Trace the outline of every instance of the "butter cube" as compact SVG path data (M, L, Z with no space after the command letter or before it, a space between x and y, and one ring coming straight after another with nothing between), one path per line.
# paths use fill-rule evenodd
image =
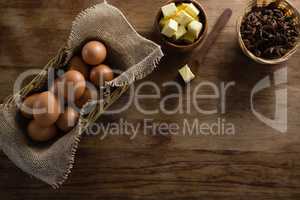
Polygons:
M161 32L163 32L161 33L168 37L171 37L177 32L178 28L178 24L175 20L171 19L165 24L165 25L162 30Z
M179 24L178 29L174 36L175 40L177 40L181 38L185 33L186 35L186 31L187 32L185 27L181 25L180 26Z
M187 32L182 38L185 42L189 43L193 43L195 41L195 37L189 32Z
M179 24L185 26L190 23L190 22L194 20L194 18L188 14L188 13L183 10L181 10L181 12L180 10L174 18Z
M164 27L169 20L170 19L162 18L159 22L160 27Z
M178 11L185 10L185 9L187 5L184 3L182 4L181 4L178 6L177 7Z
M182 3L182 4L180 4L179 6L177 6L177 9L178 11L177 12L178 12L182 10L185 11L193 17L195 21L196 20L199 21L199 16L198 15L193 15L193 12L190 12L190 13L188 12L188 10L186 10L187 6L190 5L188 3ZM191 15L190 13L192 13ZM198 9L196 8L198 10ZM200 12L198 14L199 14Z
M170 4L163 6L161 9L164 16L164 18L169 18L176 14L177 10L177 8L175 4L176 3L170 3Z
M188 83L195 78L195 76L190 69L188 65L186 65L180 69L179 72L179 73L185 82L186 83Z
M193 34L192 35L195 39L198 38L201 31L203 27L202 23L198 21L194 20L195 21L190 22L187 27L189 33Z
M199 17L197 16L193 18L195 19L193 20L200 21Z
M198 16L200 12L193 3L184 3L185 7L185 11L190 15L195 18L196 17Z

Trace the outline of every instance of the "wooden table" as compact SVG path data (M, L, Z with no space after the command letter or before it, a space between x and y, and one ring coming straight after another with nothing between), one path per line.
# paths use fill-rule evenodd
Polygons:
M226 112L209 115L199 114L194 110L189 114L178 114L168 115L161 113L145 116L133 106L120 114L101 118L100 122L118 122L120 117L134 124L142 122L144 118L153 120L157 123L181 123L185 119L191 120L196 119L203 123L213 123L220 117L235 125L235 136L211 136L196 135L190 136L174 135L170 136L145 134L141 129L133 141L127 135L110 136L104 140L100 140L100 136L85 137L80 144L74 169L67 182L58 190L54 190L43 183L25 174L11 163L3 153L0 154L0 194L2 200L21 199L152 199L231 199L271 199L300 199L300 120L300 97L299 74L300 50L288 63L288 83L280 87L288 89L288 131L284 135L259 121L251 111L249 98L251 90L258 81L276 71L279 67L262 66L254 63L244 56L238 46L235 26L237 18L242 12L245 0L200 0L207 11L210 29L223 10L228 7L233 8L233 16L215 44L210 50L203 65L200 66L196 77L190 88L194 89L198 82L209 81L217 84L234 81L236 85L227 90ZM21 72L33 68L41 68L56 53L68 36L72 20L80 10L102 1L92 0L53 0L49 1L35 0L1 0L0 5L0 79L0 100L11 94L14 81ZM160 0L109 0L109 2L121 9L132 24L143 36L151 39L152 24L157 11L164 1ZM182 64L183 55L167 55L162 61L158 69L145 80L153 80L161 87L163 96L174 93L174 89L165 89L162 83L174 80L177 75L177 70ZM268 117L274 116L275 100L275 92L278 88L274 86L258 93L255 97L256 110ZM220 101L216 99L198 101L202 109L220 108ZM159 100L143 100L142 106L148 109L158 107ZM129 94L125 94L114 106L125 104ZM211 88L201 88L201 94L211 94ZM299 10L300 4L299 0L291 0ZM174 100L170 100L169 107L176 105ZM141 91L150 94L152 88ZM185 103L188 99L182 98ZM141 84L144 80L135 84Z

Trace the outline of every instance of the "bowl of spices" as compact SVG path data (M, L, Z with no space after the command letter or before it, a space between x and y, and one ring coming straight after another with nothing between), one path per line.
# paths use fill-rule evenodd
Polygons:
M277 64L288 60L296 51L299 45L300 37L300 15L296 8L289 2L285 0L251 0L248 5L245 11L246 14L239 18L237 24L238 40L243 53L258 63L267 64Z
M207 21L207 16L201 4L194 0L171 0L164 5L160 8L157 15L155 19L155 31L159 38L163 46L168 49L183 52L189 51L197 47L205 37L208 28Z

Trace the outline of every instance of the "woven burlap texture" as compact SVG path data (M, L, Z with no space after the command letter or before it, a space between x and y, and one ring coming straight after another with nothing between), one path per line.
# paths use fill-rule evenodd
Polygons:
M0 146L3 151L13 163L25 172L39 179L56 188L60 186L67 178L73 166L75 154L83 131L81 117L77 126L71 131L52 143L47 145L35 145L30 142L25 135L25 130L16 122L16 118L18 109L15 101L16 97L24 97L32 90L41 86L47 77L47 70L64 66L81 46L86 41L92 39L96 39L104 42L108 48L110 60L113 60L115 65L124 72L108 84L112 86L121 86L128 85L139 79L143 78L152 72L163 55L160 47L151 41L144 38L138 34L125 18L121 11L105 2L82 11L76 18L73 23L70 35L65 47L44 67L44 71L33 80L33 82L22 90L10 97L8 101L1 105L0 112Z

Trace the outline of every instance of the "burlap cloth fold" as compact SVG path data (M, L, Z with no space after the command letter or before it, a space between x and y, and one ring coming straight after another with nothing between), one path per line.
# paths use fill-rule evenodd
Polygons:
M90 39L97 39L104 42L109 50L109 59L124 72L112 81L107 84L120 87L133 83L136 80L143 78L153 71L163 54L159 46L139 35L129 23L120 10L104 2L87 9L78 15L73 23L70 35L66 45L44 68L44 71L36 77L31 83L16 94L10 97L8 101L1 105L0 110L0 147L13 163L25 172L47 183L56 188L60 186L67 178L70 172L74 162L74 157L86 122L81 116L77 126L71 131L55 141L49 144L40 145L32 144L25 135L25 129L20 126L16 119L18 109L15 100L18 97L24 97L31 91L41 86L47 77L47 70L64 66L78 49L80 49L83 43Z

